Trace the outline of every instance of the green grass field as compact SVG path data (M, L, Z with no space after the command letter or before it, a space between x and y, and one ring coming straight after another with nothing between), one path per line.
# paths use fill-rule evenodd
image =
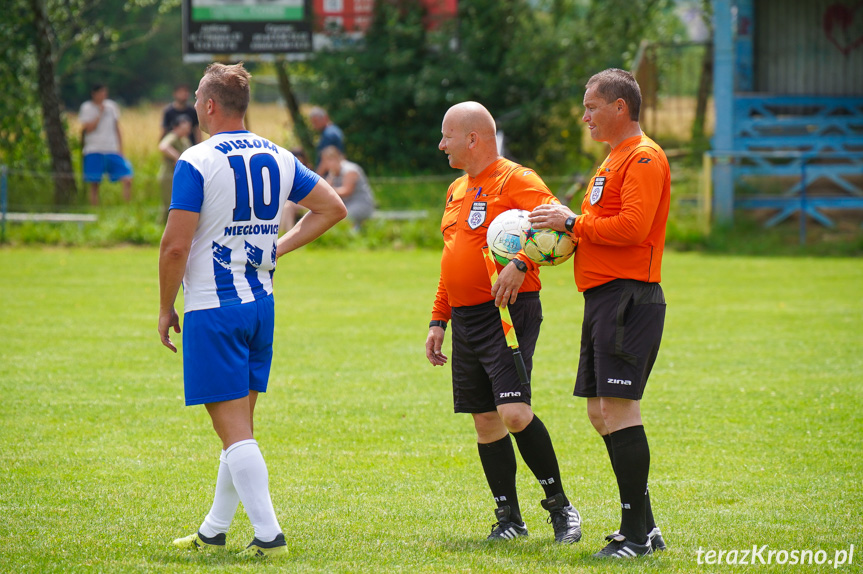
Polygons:
M669 551L636 563L597 563L588 558L618 524L617 492L603 444L587 422L584 402L571 396L583 307L568 268L543 270L545 319L535 360L533 405L553 435L567 492L584 517L584 539L572 547L555 546L541 506L542 490L522 463L519 468L520 502L532 536L504 545L484 541L493 521L493 504L480 469L470 417L452 414L448 367L433 369L422 352L440 255L433 251L305 250L281 260L276 278L277 306L276 353L269 391L259 402L256 433L269 466L272 496L293 557L279 565L239 562L232 556L253 537L248 519L240 511L228 537L229 552L190 555L173 549L171 539L193 532L209 508L220 446L203 407L183 407L181 359L160 346L156 330L158 298L155 248L76 249L9 248L0 250L0 392L0 571L5 572L662 572L829 572L833 565L698 565L698 550L740 550L765 545L775 551L823 551L826 560L855 545L853 562L834 571L863 572L863 262L859 259L739 257L667 253L663 284L669 304L663 347L642 405L652 451L651 494Z

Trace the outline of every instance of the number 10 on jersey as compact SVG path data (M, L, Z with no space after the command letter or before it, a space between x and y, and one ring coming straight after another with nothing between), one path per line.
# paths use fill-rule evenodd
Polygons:
M229 163L234 173L236 200L233 216L233 221L250 221L252 217L252 210L257 219L268 221L275 219L280 206L279 199L281 184L281 176L277 160L271 155L267 153L258 153L248 158L248 170L246 163L246 158L241 155L228 156ZM249 178L246 173L251 174L251 195L249 191ZM265 180L263 172L266 168L269 177Z

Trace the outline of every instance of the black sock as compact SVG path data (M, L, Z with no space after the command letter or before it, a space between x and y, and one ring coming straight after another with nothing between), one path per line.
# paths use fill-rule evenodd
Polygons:
M610 460L613 468L614 460L614 452L611 438L609 433L606 435L601 435L604 441L608 454Z
M512 433L516 440L520 454L543 488L547 499L557 494L563 494L564 498L563 504L568 506L569 502L564 493L560 476L559 466L550 436L545 426L538 417L534 416L530 423L520 432Z
M609 434L614 456L613 466L619 487L621 506L621 524L620 533L628 540L638 544L644 544L647 540L646 517L646 495L650 459L649 448L643 426L639 425L622 429Z
M656 527L656 523L653 515L648 487L645 493L645 518L646 530L648 533Z
M606 447L607 451L609 457L613 472L614 472L614 451L612 441L610 434L601 435ZM617 530L620 531L620 525Z
M646 507L645 511L646 521L646 530L649 532L656 527L655 519L653 515L652 510L649 492L649 486L645 495L645 501ZM602 435L608 454L613 466L614 458L614 452L610 435Z
M495 442L486 444L478 443L479 456L490 488L498 507L510 506L510 520L519 524L523 523L520 513L516 490L516 473L517 467L515 455L510 436L506 435L505 437Z

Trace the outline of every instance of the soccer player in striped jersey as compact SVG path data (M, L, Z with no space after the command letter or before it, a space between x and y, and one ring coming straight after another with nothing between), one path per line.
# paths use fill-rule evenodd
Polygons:
M158 329L163 345L176 352L169 331L181 332L175 301L181 284L184 290L183 354L185 405L204 404L222 444L213 504L196 533L174 541L175 546L192 550L225 546L226 534L241 500L255 531L254 539L241 554L254 557L287 555L286 542L270 498L267 466L253 434L254 411L259 392L266 392L273 350L274 305L272 280L278 258L314 240L347 215L344 205L330 185L297 161L290 152L245 129L244 116L250 100L249 73L240 65L211 64L206 70L196 92L195 108L202 129L211 137L182 153L175 169L170 210L159 252L160 306ZM310 212L284 236L277 238L282 206L289 200L306 207Z

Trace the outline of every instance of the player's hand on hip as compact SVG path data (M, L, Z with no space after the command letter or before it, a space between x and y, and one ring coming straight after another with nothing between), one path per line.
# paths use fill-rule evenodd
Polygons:
M526 273L521 271L516 268L515 264L509 262L501 271L497 280L490 290L495 299L495 307L506 307L507 305L516 301L519 290L525 278Z
M434 366L442 366L447 363L447 358L442 352L442 348L445 332L443 328L435 326L436 327L430 327L425 346L427 359Z
M176 334L181 332L179 321L179 317L175 310L172 308L170 312L161 312L159 317L158 328L162 344L175 353L177 352L177 348L171 340L169 332L172 326Z
M566 231L565 223L568 218L575 216L575 213L567 206L560 204L543 204L536 207L530 214L528 218L531 225L534 229L542 229L547 228L563 232Z

